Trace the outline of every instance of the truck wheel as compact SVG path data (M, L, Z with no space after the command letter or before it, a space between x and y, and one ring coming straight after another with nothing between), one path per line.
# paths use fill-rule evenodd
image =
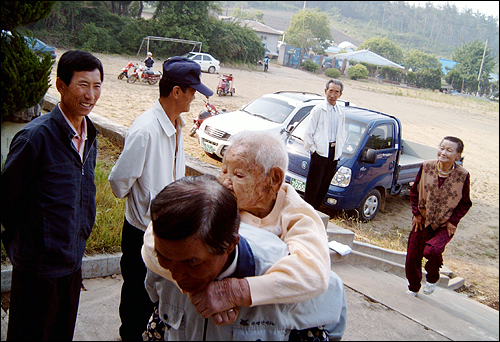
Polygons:
M365 197L361 203L357 210L358 212L358 217L360 221L365 222L369 222L375 217L379 210L381 202L381 195L378 189L372 189Z

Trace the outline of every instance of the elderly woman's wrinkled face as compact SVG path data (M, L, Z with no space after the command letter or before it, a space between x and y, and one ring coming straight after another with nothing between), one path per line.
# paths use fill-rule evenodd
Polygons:
M245 210L259 217L258 212L269 208L270 198L274 198L271 193L271 180L264 174L264 170L262 166L257 166L252 159L248 157L246 153L247 147L241 144L236 146L234 145L228 150L224 157L219 181L226 187L233 192L236 197L239 210Z

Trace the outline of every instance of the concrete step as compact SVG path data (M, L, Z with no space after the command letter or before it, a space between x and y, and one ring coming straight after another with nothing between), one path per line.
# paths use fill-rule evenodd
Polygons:
M464 295L438 287L432 295L423 295L421 291L415 298L406 294L407 286L406 279L395 276L360 265L355 266L348 263L337 263L332 266L332 270L340 276L346 286L355 291L363 294L373 301L383 304L387 307L442 335L454 340L499 340L499 312L473 300Z
M354 232L351 231L334 224L332 222L328 222L327 229L328 241L336 241L343 244L347 245L352 248L353 248L354 240Z
M405 264L406 256L406 252L395 251L365 243L358 241L354 241L352 248L357 251L367 254L371 255L387 260L403 265Z

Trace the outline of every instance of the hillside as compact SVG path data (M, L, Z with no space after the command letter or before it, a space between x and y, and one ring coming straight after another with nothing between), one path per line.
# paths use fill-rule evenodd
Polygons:
M289 12L274 10L268 10L258 9L260 11L264 14L263 19L265 24L277 30L285 31L289 26L292 18L294 14L298 12ZM362 41L351 36L332 26L331 27L332 36L336 45L344 41L348 41L356 45L360 45ZM224 15L231 15L233 9L228 9L227 12L224 9ZM249 9L250 12L254 12L258 10L256 9Z
M456 47L477 40L481 42L488 41L488 48L495 57L498 65L499 47L498 24L498 14L493 13L488 16L468 10L461 11L454 5L429 5L424 8L412 6L405 2L369 1L331 1L327 2L307 1L307 10L317 7L328 14L332 35L336 44L347 40L358 46L365 40L376 36L387 37L406 52L414 49L443 58L451 59ZM302 2L256 2L224 2L226 6L241 6L245 14L254 14L258 11L264 13L264 24L283 31L287 29L293 15L302 9ZM224 11L226 15L231 15L233 8L225 7Z

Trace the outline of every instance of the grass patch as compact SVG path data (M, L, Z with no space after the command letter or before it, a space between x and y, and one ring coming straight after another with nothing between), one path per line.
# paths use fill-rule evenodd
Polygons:
M390 229L377 227L370 222L362 223L356 216L351 213L339 212L341 213L331 213L332 216L330 220L333 223L343 228L350 230L355 233L355 240L375 245L379 247L397 251L401 251L405 252L407 248L408 237L411 227L403 228L393 225Z
M93 229L86 246L85 255L90 255L98 253L115 253L121 251L121 233L123 224L125 209L125 199L117 199L112 192L108 180L109 174L121 151L121 149L106 138L99 134L98 139L98 147L97 160L95 172L95 182L97 190L96 195L96 220ZM8 263L8 258L2 242L1 249L1 264Z

